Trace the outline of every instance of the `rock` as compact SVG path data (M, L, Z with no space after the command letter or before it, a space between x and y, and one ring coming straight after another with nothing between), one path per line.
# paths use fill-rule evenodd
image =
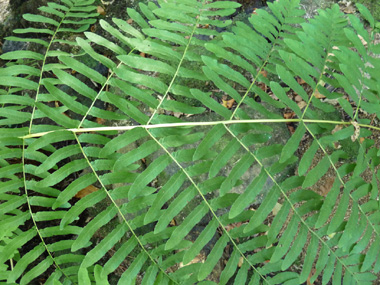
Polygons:
M311 18L318 14L318 9L322 9L331 7L337 1L331 0L301 0L300 4L302 9L306 10L305 11L305 18Z
M5 53L20 50L27 50L29 47L29 43L27 42L22 42L7 40L5 40L2 47L2 52Z
M0 24L2 24L8 16L10 13L9 0L0 0Z
M376 22L380 20L380 3L379 1L369 0L351 0L352 4L351 5L356 7L355 4L358 3L362 4L367 7L369 11L370 11ZM339 1L342 2L344 1Z

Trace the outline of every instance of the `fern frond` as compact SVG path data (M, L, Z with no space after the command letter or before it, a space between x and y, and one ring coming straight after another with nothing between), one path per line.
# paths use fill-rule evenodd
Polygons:
M63 5L52 3L40 8L47 16L25 14L24 19L30 22L44 23L49 29L34 28L20 29L14 32L21 35L33 33L41 33L48 37L43 39L14 37L9 37L8 40L30 42L36 44L38 51L18 51L2 54L1 59L13 61L22 58L25 64L34 64L28 67L22 64L8 66L2 69L3 80L1 86L9 86L8 93L2 93L2 123L3 151L10 154L3 160L2 169L4 173L1 183L5 186L4 191L11 193L10 197L2 197L2 205L6 206L2 215L2 221L4 226L11 221L15 222L16 228L10 227L1 239L2 243L7 240L8 252L4 252L2 264L11 259L11 266L2 276L2 280L12 284L18 280L21 284L28 284L45 272L55 272L60 276L64 276L69 280L75 276L75 272L63 272L62 265L72 262L62 257L57 259L54 255L57 250L54 243L49 242L50 236L77 234L79 227L69 227L64 231L54 228L54 222L63 218L65 211L49 212L59 193L56 189L49 187L57 183L48 178L49 174L48 170L65 157L57 154L47 161L48 167L37 168L36 164L44 162L47 156L44 152L54 151L55 147L51 144L57 141L48 142L47 138L40 140L19 141L14 135L18 132L26 134L34 131L33 122L45 120L47 106L40 102L53 101L44 94L41 83L47 75L48 66L55 56L53 50L54 43L59 41L58 33L73 32L75 26L81 30L87 29L90 23L94 23L97 13L88 13L95 9L91 1L79 1L75 4L66 0ZM75 16L72 12L86 9L82 16L88 18L87 23L79 23L75 21L68 22L70 18ZM20 256L16 250L28 245L31 250L27 253ZM64 180L67 176L60 171L53 179ZM45 182L27 181L33 176ZM17 131L10 132L7 136L7 131L18 126ZM38 208L47 210L35 213ZM27 148L26 144L32 144L31 149ZM59 113L55 111L56 117L60 118ZM42 223L50 226L41 227ZM57 136L58 141L64 137ZM66 110L59 108L61 113ZM42 106L37 111L36 106ZM16 266L12 265L17 259ZM21 151L16 153L12 149ZM9 263L4 267L9 268ZM67 203L62 207L68 207Z

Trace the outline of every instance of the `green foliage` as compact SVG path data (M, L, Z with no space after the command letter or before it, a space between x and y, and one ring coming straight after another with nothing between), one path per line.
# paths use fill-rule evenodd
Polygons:
M34 51L16 51L0 55L3 60L15 61L0 70L0 101L2 105L0 116L0 281L9 284L92 284L196 284L302 284L308 279L326 284L372 284L380 270L379 156L378 127L371 124L380 119L380 46L374 43L374 31L368 32L357 17L341 13L337 5L322 11L313 19L305 20L297 0L282 0L269 3L269 10L260 10L249 18L249 23L224 21L220 17L233 14L239 5L231 1L163 0L140 5L141 11L127 9L132 25L124 19L99 20L102 35L87 31L98 15L92 0L62 0L40 8L44 15L24 15L25 20L43 23L43 28L27 28L14 32L31 38L12 37L12 41L31 41L40 47ZM295 123L296 131L285 144L272 142L276 124L286 128L285 123ZM229 110L211 95L214 88L234 99L236 105ZM80 62L84 54L108 68L108 73L102 74ZM301 108L289 97L289 89L299 95L308 104ZM360 6L361 15L374 29L375 23L365 6ZM298 158L297 148L305 137L311 146ZM328 120L336 110L346 113L348 120ZM297 168L293 175L280 179L280 174L288 167ZM285 108L295 114L294 119L285 119L280 115ZM87 195L77 196L82 189L100 189ZM213 121L202 121L202 114L214 114ZM261 89L257 84L266 84L275 96ZM69 33L77 36L75 42L65 39ZM334 178L329 187L325 173ZM254 165L260 170L254 174L249 171ZM268 194L261 193L265 185L269 185ZM281 83L267 80L279 76ZM321 186L329 189L322 197ZM316 94L325 96L326 100L317 99ZM296 76L306 81L302 86ZM265 78L263 69L271 75ZM32 37L42 33L41 39Z

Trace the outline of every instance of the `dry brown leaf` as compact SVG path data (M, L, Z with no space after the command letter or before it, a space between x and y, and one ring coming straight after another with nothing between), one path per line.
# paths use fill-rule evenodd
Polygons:
M293 135L295 133L295 129L292 125L288 124L287 123L287 127L291 135Z
M302 101L303 100L301 96L297 94L294 98L295 101L298 102Z
M198 263L204 263L206 258L205 257L203 254L198 254L194 259L187 264L184 265L181 261L179 265L180 269L181 268L185 266L187 266L191 264Z
M177 118L179 118L183 115L185 114L181 112L173 112L173 116Z
M99 13L99 14L104 16L105 14L106 16L106 13L103 7L99 6L97 6L97 13Z
M335 57L335 54L333 53L328 53L327 56L330 57ZM332 62L332 60L328 60L331 62Z
M266 79L268 75L268 72L265 70L261 70L260 72Z
M225 228L227 231L228 232L234 228L241 227L239 226L243 225L243 222L236 222L238 223L233 223L225 226Z
M351 137L351 139L353 142L357 140L360 134L360 127L358 123L354 121L352 121L351 124L353 125L355 129L354 133Z
M321 186L320 191L321 189L321 194L324 196L326 196L330 191L334 183L335 177L328 177L328 178L323 181L325 181L324 185Z
M334 145L335 150L336 149L340 149L341 147L340 143L339 142L335 142L333 143Z
M291 119L295 116L295 112L288 112L283 114L284 119Z
M333 134L338 131L342 129L343 127L343 125L336 125L335 127L331 132L331 134ZM337 149L341 148L341 146L339 142L337 141L338 142L334 142L334 148Z
M86 187L78 192L77 193L74 197L79 199L83 198L88 195L99 190L100 189L92 185L90 185Z
M367 47L368 44L361 35L358 35L359 38L364 46Z
M338 131L342 129L343 127L343 125L336 125L335 127L331 132L331 134L333 134Z
M351 4L347 6L348 7L343 8L343 12L347 14L354 14L356 12L356 8L352 5Z
M241 256L239 260L238 265L239 269L243 264L244 262L244 258Z
M272 210L272 214L275 216L277 215L280 210L282 206L282 204L278 203L276 203L276 204Z
M222 98L222 105L227 108L230 109L231 109L235 101L234 99L227 100L223 100Z
M267 92L268 87L267 86L265 83L261 82L258 84L258 87L264 91L265 92Z
M106 121L105 119L97 117L96 119L96 123L101 124L99 125L104 125Z
M302 109L308 104L304 101L301 101L297 103L298 107L301 109Z
M269 92L268 95L273 99L277 101L279 101L278 97L272 92Z
M301 85L306 83L302 78L298 77L297 78L298 85L299 83Z
M314 275L316 271L315 268L313 268L310 273L307 280L307 285L311 285L315 284L310 282L312 281L310 281L312 276Z
M283 114L284 119L291 119L295 117L295 112L288 112ZM292 123L288 123L290 122L286 123L288 129L291 135L294 134L295 130L294 126L292 126Z
M318 90L317 88L314 93L314 96L318 99L323 99L327 97L323 95L318 91Z

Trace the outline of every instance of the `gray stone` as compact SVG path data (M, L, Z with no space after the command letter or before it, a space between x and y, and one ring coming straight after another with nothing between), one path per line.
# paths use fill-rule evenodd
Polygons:
M300 5L303 10L305 10L305 18L311 18L318 14L318 9L323 9L331 7L337 1L331 0L301 0Z
M10 13L9 4L9 0L0 0L0 23L3 23L7 17L8 17Z
M27 42L22 42L7 40L5 40L2 47L2 52L4 53L21 50L27 50L29 46L29 43Z

